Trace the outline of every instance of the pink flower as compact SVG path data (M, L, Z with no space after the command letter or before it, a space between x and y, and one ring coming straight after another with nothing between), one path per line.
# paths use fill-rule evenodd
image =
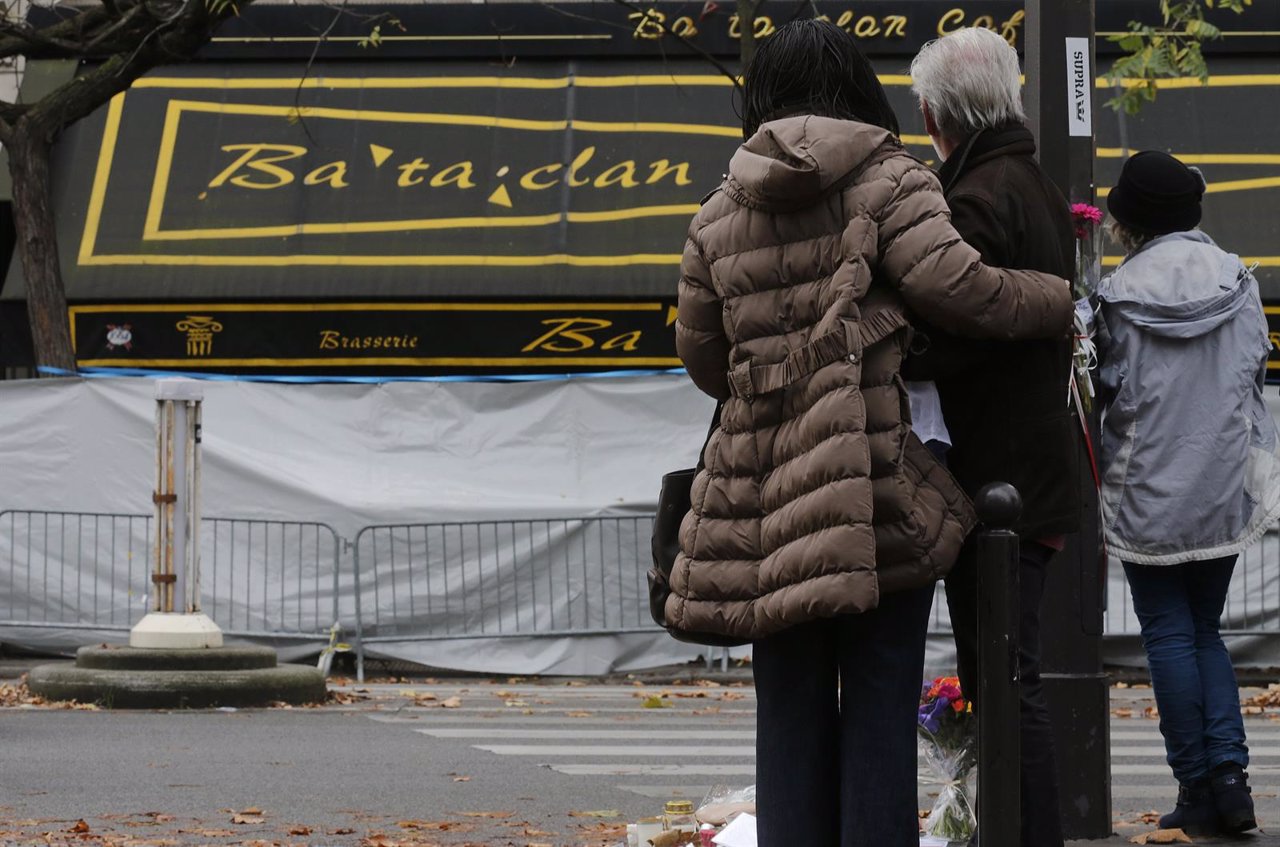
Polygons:
M1096 224L1101 222L1103 218L1103 212L1098 208L1088 204L1080 203L1071 205L1071 212L1074 220L1081 224L1086 222Z
M1079 203L1071 205L1071 210L1076 238L1082 240L1088 237L1093 226L1102 222L1103 214L1100 209L1088 204Z

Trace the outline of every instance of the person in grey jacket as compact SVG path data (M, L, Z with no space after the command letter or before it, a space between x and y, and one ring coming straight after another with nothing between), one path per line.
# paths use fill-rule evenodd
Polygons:
M1204 184L1200 174L1166 153L1147 151L1129 158L1108 200L1109 232L1128 254L1117 270L1102 281L1098 293L1100 392L1104 402L1101 497L1105 537L1110 550L1123 561L1147 656L1169 764L1180 786L1175 810L1159 820L1162 828L1180 828L1192 835L1247 831L1257 826L1247 780L1248 751L1234 670L1218 629L1237 554L1258 540L1280 515L1280 459L1276 427L1263 398L1265 369L1271 346L1256 279L1235 254L1226 253L1198 228Z

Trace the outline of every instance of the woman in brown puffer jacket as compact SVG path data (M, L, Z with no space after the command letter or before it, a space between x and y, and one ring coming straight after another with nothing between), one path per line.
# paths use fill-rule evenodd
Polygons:
M681 270L676 347L696 385L725 404L694 484L665 612L672 629L751 638L758 702L757 780L759 843L764 847L907 847L917 845L915 726L927 622L935 580L945 575L975 520L971 505L953 479L911 432L907 394L898 370L911 341L909 311L956 334L1007 339L1059 336L1067 331L1072 309L1067 282L1047 275L988 268L952 228L935 174L902 148L895 118L874 72L850 35L826 22L806 20L783 27L762 45L744 77L744 143L731 160L728 176L691 223Z

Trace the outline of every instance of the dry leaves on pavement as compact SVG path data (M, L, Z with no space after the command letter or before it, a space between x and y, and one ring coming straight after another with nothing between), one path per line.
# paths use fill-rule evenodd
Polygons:
M26 684L26 675L23 675L16 684L4 683L0 685L0 707L19 708L31 709L36 708L54 710L69 710L98 711L100 707L92 703L80 703L76 701L50 701L40 696L32 694Z
M1273 707L1280 707L1280 683L1273 683L1264 691L1246 699L1242 702L1242 706L1246 708L1251 707L1259 707L1264 708ZM1246 714L1251 714L1251 712L1246 711Z
M1192 839L1185 834L1182 829L1158 829L1151 832L1143 833L1130 838L1131 842L1137 844L1160 844L1193 843Z

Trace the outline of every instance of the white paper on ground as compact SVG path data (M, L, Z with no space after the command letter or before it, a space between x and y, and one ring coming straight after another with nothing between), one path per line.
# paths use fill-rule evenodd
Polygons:
M713 843L725 847L757 847L756 819L752 815L743 813L730 822L720 833L713 838Z

